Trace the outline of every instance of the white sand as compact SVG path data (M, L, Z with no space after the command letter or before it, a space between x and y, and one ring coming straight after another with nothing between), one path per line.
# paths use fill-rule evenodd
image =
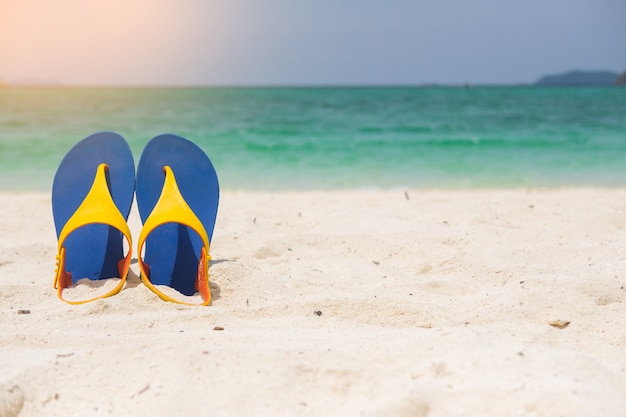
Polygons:
M74 307L57 300L52 285L56 245L48 194L0 194L0 416L65 416L76 415L161 416L599 416L626 416L626 189L573 189L569 190L459 191L408 191L370 191L257 193L224 191L213 241L211 273L213 306L189 307L164 302L140 283L135 262L125 289L118 296ZM130 221L135 241L141 228L135 210ZM563 329L549 325L560 319Z

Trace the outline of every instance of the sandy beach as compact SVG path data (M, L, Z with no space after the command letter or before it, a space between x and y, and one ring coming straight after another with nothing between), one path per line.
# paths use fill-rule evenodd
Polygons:
M57 246L48 193L1 193L0 203L0 417L63 416L431 416L626 416L626 189L571 189L537 190L380 190L270 193L224 190L212 243L211 286L214 301L209 307L188 307L162 301L140 282L135 261L125 288L119 295L76 307L59 301L52 286ZM136 242L141 225L134 205L129 222Z

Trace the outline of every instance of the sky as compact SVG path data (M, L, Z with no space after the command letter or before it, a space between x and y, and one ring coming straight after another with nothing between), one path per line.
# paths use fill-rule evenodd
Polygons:
M507 84L532 83L542 76L576 69L626 72L626 0L252 0L0 0L0 82L16 84L101 85L105 86L290 85L372 85L451 84Z

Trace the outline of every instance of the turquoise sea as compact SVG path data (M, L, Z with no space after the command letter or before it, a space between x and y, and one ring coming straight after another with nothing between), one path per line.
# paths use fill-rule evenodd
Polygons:
M55 170L67 150L79 140L95 131L110 130L118 132L129 141L137 162L143 147L151 137L164 133L174 133L192 140L202 147L214 162L222 188L256 190L418 187L454 188L585 186L626 186L626 88L450 87L308 88L24 88L0 88L0 190L49 190Z

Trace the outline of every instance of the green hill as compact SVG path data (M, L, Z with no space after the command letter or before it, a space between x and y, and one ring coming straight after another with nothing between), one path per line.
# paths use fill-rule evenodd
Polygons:
M553 75L544 76L533 84L539 86L606 86L617 85L620 74L608 71L571 71L566 73Z

